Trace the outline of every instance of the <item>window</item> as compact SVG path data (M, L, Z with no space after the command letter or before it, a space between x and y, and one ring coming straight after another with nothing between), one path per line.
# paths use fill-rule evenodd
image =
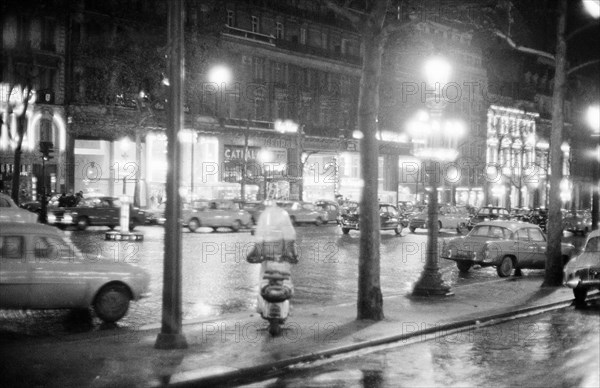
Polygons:
M306 44L307 36L307 32L306 28L302 28L304 27L300 28L300 44Z
M252 16L251 18L252 32L258 33L259 31L260 33L259 18L256 16Z
M264 78L264 63L263 58L258 57L254 57L253 65L253 69L254 79L259 80L265 79Z
M515 237L516 240L524 241L528 241L529 239L527 229L521 229L517 231Z
M227 10L227 25L233 27L235 24L235 15L234 11L230 10Z
M278 22L276 24L276 38L279 39L284 39L284 27L282 23Z
M55 42L54 43L55 35L56 23L54 19L49 18L45 18L43 21L42 31L42 35L41 50L56 51Z
M23 241L23 237L19 236L2 236L0 239L0 257L4 259L20 259L24 258Z
M63 248L66 247L68 248L64 242L55 239L43 237L38 237L35 242L34 249L35 258L39 260L39 259L48 260L58 260L62 257L61 253Z
M531 241L538 242L544 242L546 241L545 238L542 233L539 229L531 228L529 229L529 233Z

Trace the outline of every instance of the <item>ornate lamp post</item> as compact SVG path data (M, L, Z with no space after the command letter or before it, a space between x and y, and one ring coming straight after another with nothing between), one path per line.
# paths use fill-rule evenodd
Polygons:
M457 144L456 140L463 134L464 128L461 123L442 119L442 114L446 104L441 95L441 85L446 83L450 74L450 64L441 57L433 57L425 64L425 73L428 85L435 87L435 92L427 95L426 102L429 112L419 112L415 120L409 126L409 134L416 142L425 145L415 150L415 155L422 160L425 167L426 183L429 187L428 216L427 226L428 232L428 238L425 267L413 290L413 295L423 296L450 295L450 287L444 283L439 272L438 255L438 238L439 232L438 211L438 188L440 184L443 169L441 163L454 161L458 155L456 148Z
M594 132L594 136L598 138L595 152L595 164L593 176L592 208L592 230L598 229L598 224L600 221L600 167L600 107L597 105L588 108L587 117L588 122Z

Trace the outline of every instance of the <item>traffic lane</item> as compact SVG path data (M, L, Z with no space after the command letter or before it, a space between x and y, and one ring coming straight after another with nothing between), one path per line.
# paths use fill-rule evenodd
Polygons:
M132 263L144 268L151 274L150 297L131 304L128 314L115 325L105 325L89 313L54 310L0 310L0 331L27 333L31 335L56 335L118 328L130 330L138 330L148 324L159 324L161 317L162 305L164 229L159 226L138 228L145 236L143 242L104 241L105 228L93 228L89 230L68 232L75 245L81 249L90 261L101 255L107 260ZM194 234L184 228L182 238L182 299L184 320L205 319L223 314L255 310L258 283L259 265L246 263L245 256L256 239L247 232L233 233L224 228L217 232L205 228ZM322 226L301 226L296 228L300 262L292 268L295 292L291 308L356 303L359 241L360 235L356 231L344 236L336 225ZM381 286L384 297L409 294L421 274L425 261L426 233L409 233L406 229L400 237L392 231L382 231L380 248L381 258ZM439 260L440 271L444 280L453 287L498 279L494 268L473 269L466 274L459 273L453 261ZM541 276L544 271L523 271L525 276ZM440 240L457 236L443 231Z
M444 336L443 333L430 334L420 339L426 341L414 344L398 343L398 346L367 354L368 350L360 351L359 355L346 355L311 364L298 366L295 371L278 378L254 382L251 387L319 387L323 386L354 387L395 387L399 386L420 387L447 386L451 387L482 386L562 387L567 386L600 387L600 303L596 299L581 309L571 307L491 326L470 329Z

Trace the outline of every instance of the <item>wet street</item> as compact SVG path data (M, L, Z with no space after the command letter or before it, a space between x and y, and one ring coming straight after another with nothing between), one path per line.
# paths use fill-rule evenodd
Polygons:
M182 236L183 320L206 319L227 313L254 312L260 265L245 262L246 253L255 238L247 231L232 233L225 228L216 232L208 229L193 233L185 229ZM336 305L355 302L357 293L359 235L356 231L344 236L336 224L323 226L300 226L296 228L300 260L292 272L295 291L291 306L298 309L310 305ZM151 274L151 297L132 303L129 312L117 325L127 329L137 330L160 322L162 303L164 229L159 226L147 226L138 228L145 236L141 243L104 241L105 228L92 228L86 231L67 231L73 243L82 250L88 260L98 260L98 254L105 260L128 262L144 268ZM426 231L419 229L414 234L405 229L400 237L392 231L381 231L381 283L384 297L409 294L420 275L425 261ZM55 310L37 311L0 310L0 333L18 333L30 335L67 335L71 333L97 331L105 328L98 319L86 314ZM501 281L494 268L474 268L467 274L459 274L454 261L439 260L444 280L454 288L476 282ZM543 277L543 271L523 270L525 276ZM441 238L449 238L457 236L454 231L442 231ZM572 241L580 245L581 237Z
M256 388L285 387L358 387L373 388L396 387L431 387L435 386L456 387L600 387L600 303L596 301L583 309L567 308L505 323L433 338L429 341L409 345L392 347L385 350L332 362L326 361L320 365L305 365L282 377L243 386Z

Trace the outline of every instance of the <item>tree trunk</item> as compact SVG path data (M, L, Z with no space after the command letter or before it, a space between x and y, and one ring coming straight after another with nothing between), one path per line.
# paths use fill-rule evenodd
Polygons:
M565 38L567 0L560 0L558 7L558 23L557 36L556 67L554 81L552 127L550 143L551 161L551 171L550 180L548 222L548 239L543 287L556 287L562 284L563 273L561 253L562 221L560 192L559 187L563 176L562 171L563 154L561 150L564 120L563 110L566 82L566 52L567 48Z
M379 108L379 87L381 72L381 60L383 48L383 42L381 36L365 29L363 34L364 54L358 106L358 125L363 134L361 146L361 166L362 178L364 182L360 207L360 241L357 314L358 319L382 320L384 318L382 294L380 284L380 228L378 196L378 161L379 151L376 137L377 127L377 116Z

